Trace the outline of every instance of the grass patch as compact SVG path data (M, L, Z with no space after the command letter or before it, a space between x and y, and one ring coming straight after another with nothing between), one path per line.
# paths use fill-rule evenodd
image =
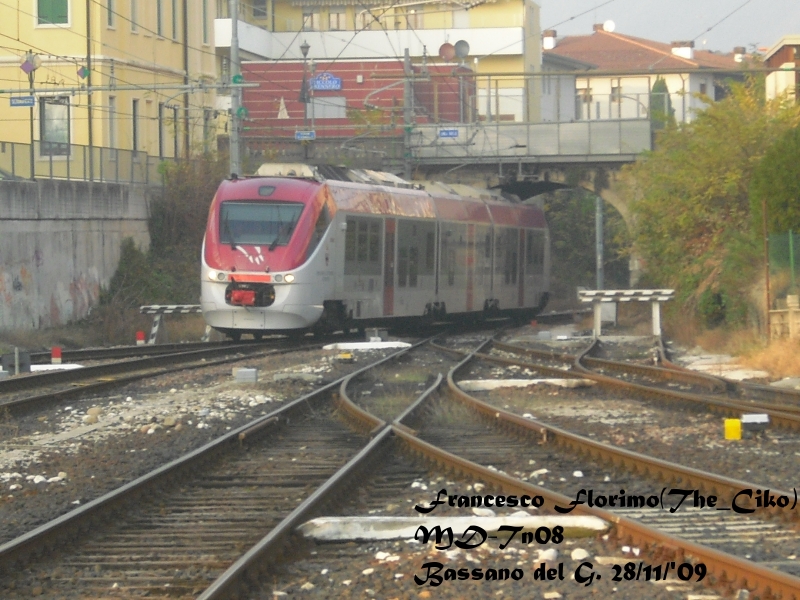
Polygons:
M749 367L766 371L774 377L781 378L785 377L800 376L800 344L798 340L781 339L772 341L768 346L752 347L742 356L742 363Z

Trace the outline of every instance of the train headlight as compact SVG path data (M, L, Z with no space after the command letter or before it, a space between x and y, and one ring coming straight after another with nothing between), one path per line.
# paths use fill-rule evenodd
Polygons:
M223 272L218 272L216 276L217 280L220 281L224 281L226 278L226 274Z
M295 278L296 277L292 274L286 274L284 277L284 279L286 283L290 283L294 282Z
M283 275L279 274L276 274L274 277L274 281L278 283L282 282L283 280Z
M221 282L226 280L226 273L224 272L213 270L209 270L207 275L210 281L219 281Z
M207 275L210 280L215 280L217 276L217 272L213 270L209 270Z

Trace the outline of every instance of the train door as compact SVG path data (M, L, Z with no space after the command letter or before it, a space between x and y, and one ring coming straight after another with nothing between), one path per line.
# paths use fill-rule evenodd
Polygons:
M348 215L346 219L343 289L343 298L352 311L355 318L368 318L382 316L380 279L383 266L381 252L383 245L382 233L383 229L382 219L373 217L353 216Z
M475 246L475 224L467 224L467 248L466 263L467 277L466 300L466 311L472 311L474 298Z
M386 219L385 224L384 268L383 316L390 316L394 314L395 256L395 241L396 219Z
M396 223L396 242L394 311L394 316L415 316L424 314L426 306L434 301L435 239L436 230L434 221L414 219L398 219Z
M545 273L546 255L546 232L541 230L526 230L525 259L525 273L527 306L536 306L540 301L541 292L546 291L545 283L547 278Z

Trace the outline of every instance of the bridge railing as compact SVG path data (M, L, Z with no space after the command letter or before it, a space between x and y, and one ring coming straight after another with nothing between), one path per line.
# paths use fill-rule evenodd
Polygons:
M410 151L413 158L418 160L433 159L439 162L471 160L479 161L483 159L490 161L501 159L540 157L544 162L573 158L576 162L594 159L608 161L628 161L641 152L652 148L651 122L640 118L613 120L585 121L550 123L506 123L500 122L441 125L415 125L411 132Z

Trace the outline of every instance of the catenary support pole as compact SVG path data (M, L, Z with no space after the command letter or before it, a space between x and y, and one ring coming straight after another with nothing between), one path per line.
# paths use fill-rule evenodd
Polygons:
M230 175L241 175L240 130L239 109L241 105L241 88L232 88L231 94L230 137ZM239 53L238 22L238 8L239 0L229 0L229 9L232 27L231 40L231 65L230 72L232 80L241 72Z

